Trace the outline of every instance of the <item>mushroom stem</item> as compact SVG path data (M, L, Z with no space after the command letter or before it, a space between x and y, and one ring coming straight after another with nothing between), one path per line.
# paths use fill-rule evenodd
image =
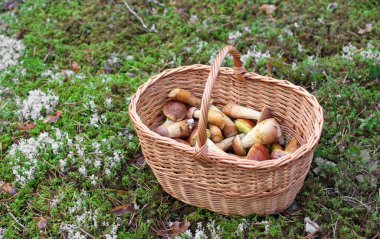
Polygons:
M173 90L167 95L171 98L178 101L185 103L194 107L200 108L201 104L201 99L193 95L193 94L186 90L178 88L177 88Z
M189 142L192 147L194 147L196 144L198 140L198 130L197 128L199 127L196 127L192 132L189 138ZM209 129L206 129L206 134L207 138L210 138L211 134Z
M233 139L234 141L235 136L231 136L231 137L223 139L221 142L215 144L217 147L224 151L227 151L232 145ZM244 137L244 134L239 134L239 137L242 138Z
M190 134L190 130L187 124L187 120L183 120L183 121L176 122L170 125L166 126L162 125L157 128L156 131L156 132L162 136L173 138L181 138L188 137Z
M252 146L252 145L256 143L263 144L270 144L275 142L277 138L281 136L281 130L278 124L275 120L274 118L272 118L264 120L256 125L242 140L242 144L243 148L247 148Z
M240 156L245 156L247 152L246 151L242 146L241 142L241 138L240 135L236 135L238 136L235 136L232 142L232 147L235 153L236 154Z
M222 130L224 137L227 138L234 136L238 134L238 130L235 125L233 121L215 106L214 105L210 105L210 109L213 110L220 112L223 115L225 123L224 127Z
M219 148L209 139L207 139L207 146L209 151L223 155L227 156L228 154Z
M217 126L221 129L223 129L224 128L225 122L223 115L219 112L214 110L210 110L208 111L207 122ZM188 111L188 115L187 117L191 116L192 117L199 119L201 115L201 111L197 109L191 108Z
M260 112L257 111L252 109L235 104L230 103L225 106L222 111L224 114L230 117L237 119L252 119L256 120L259 119L260 115Z
M160 126L165 126L165 127L170 125L174 123L175 123L175 122L167 118L166 121Z

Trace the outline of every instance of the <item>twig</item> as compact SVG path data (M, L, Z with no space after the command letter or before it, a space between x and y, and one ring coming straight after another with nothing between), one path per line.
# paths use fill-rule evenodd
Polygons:
M77 227L77 228L89 237L93 239L97 239L95 237L90 234L80 227Z
M11 215L11 216L17 224L24 228L25 230L26 228L26 227L20 223L18 219L13 215L9 207L10 206L6 206L8 211L8 214Z
M371 206L366 204L359 200L355 198L347 196L343 196L343 200L353 203L358 203L360 204L367 209L367 212L370 213L371 211Z
M51 44L50 47L49 46L48 51L43 60L43 62L44 64L52 52L53 47Z
M148 27L144 22L140 16L131 8L130 7L126 1L124 0L123 1L125 5L128 9L141 23L143 27L143 28L148 29Z

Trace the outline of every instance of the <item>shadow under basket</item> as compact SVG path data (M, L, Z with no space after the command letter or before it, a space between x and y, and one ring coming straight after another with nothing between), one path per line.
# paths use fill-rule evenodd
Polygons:
M148 164L164 190L172 196L186 203L226 215L264 215L278 213L287 208L294 200L302 186L310 167L314 152L320 138L323 124L323 111L315 97L302 88L284 80L279 80L246 71L241 62L239 54L233 46L227 46L219 52L212 66L203 65L199 64L170 69L152 77L140 87L132 98L129 108L130 117L140 140L143 153ZM189 91L202 99L201 111L206 115L212 98L214 105L220 108L229 103L234 103L260 111L265 106L269 107L273 116L280 125L286 141L295 136L301 147L293 153L276 160L257 161L241 159L233 155L226 156L207 151L207 144L200 139L198 147L192 147L178 142L172 139L158 135L154 130L165 121L162 111L163 106L169 101L168 93L177 87ZM234 57L234 68L221 67L222 61L229 52ZM199 131L205 131L206 118L201 117Z

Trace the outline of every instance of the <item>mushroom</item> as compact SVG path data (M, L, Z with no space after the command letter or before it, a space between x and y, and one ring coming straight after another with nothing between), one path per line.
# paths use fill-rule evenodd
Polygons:
M175 123L175 122L167 118L166 121L160 126L168 126L174 123Z
M300 146L295 138L296 137L292 137L292 138L288 143L285 149L285 153L286 151L289 155L290 154L296 151Z
M243 148L247 148L252 146L252 145L256 143L263 144L270 144L276 142L277 139L282 135L281 130L278 124L273 117L269 119L263 120L263 121L259 123L243 138L241 143L242 143Z
M173 121L178 121L182 120L186 117L187 113L187 108L185 104L181 102L175 101L169 101L164 105L163 110L164 115L169 119Z
M273 159L277 159L282 157L288 154L284 151L284 150L282 146L280 144L274 143L276 144L272 144L271 149L271 153L270 158Z
M273 159L277 159L282 157L286 155L292 154L294 152L300 147L296 139L293 137L288 143L288 144L284 150L282 146L278 144L273 144L271 148L271 158Z
M246 151L242 146L241 142L241 138L238 134L237 136L235 136L232 142L232 147L235 153L240 156L244 156L246 155Z
M207 122L217 126L222 129L224 128L225 122L223 115L219 112L214 110L210 110L208 111ZM187 118L195 118L199 119L201 115L201 111L195 108L196 107L190 107L187 114Z
M188 140L191 146L194 147L196 144L198 140L198 133L197 126L192 132ZM207 138L210 138L211 134L209 129L206 129L206 134Z
M262 144L256 143L251 147L251 148L248 153L246 158L249 160L254 160L261 161L268 160L270 156L268 151L267 147Z
M222 130L224 137L227 138L234 136L238 134L238 130L235 125L233 121L215 106L214 105L210 105L210 109L213 110L220 112L223 115L225 122L224 128Z
M239 132L246 134L256 125L254 122L248 119L236 119L234 122L235 125Z
M235 136L231 136L231 137L223 139L220 143L217 143L215 144L216 146L224 151L227 151L232 145L233 139L234 141ZM242 138L244 137L244 134L239 134L239 137Z
M237 119L251 119L256 120L259 122L258 123L264 120L272 117L270 110L266 107L262 109L261 113L255 110L242 106L235 104L230 103L225 106L222 111L224 114L230 117Z
M156 132L162 136L173 138L184 138L190 136L190 130L187 123L187 120L181 120L183 121L175 122L167 126L168 125L163 125L159 126L156 130Z
M168 96L173 99L187 104L194 107L200 108L201 104L201 99L193 95L193 94L186 90L178 88L176 88L169 93Z
M229 155L228 154L219 148L209 139L207 139L207 146L209 151L220 154L225 156Z
M210 133L211 135L211 139L214 143L218 143L222 141L223 139L222 133L220 128L215 125L211 124L209 124Z
M259 123L264 120L266 119L273 118L273 117L268 107L264 106L262 110L258 119L257 118L257 123Z

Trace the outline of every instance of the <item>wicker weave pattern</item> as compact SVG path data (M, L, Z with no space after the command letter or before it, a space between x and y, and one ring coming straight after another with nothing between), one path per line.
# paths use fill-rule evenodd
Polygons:
M294 85L287 81L270 78L246 71L239 60L239 56L234 47L228 46L219 53L212 66L200 65L193 65L167 70L151 78L137 90L131 101L129 113L141 143L142 150L147 162L164 190L174 197L184 202L227 215L246 215L253 214L264 215L278 212L283 210L291 204L300 189L309 170L314 151L320 138L323 122L323 114L322 109L315 98L301 87ZM216 106L223 106L228 103L234 102L260 111L264 106L268 106L272 111L274 118L278 121L287 141L294 135L302 147L292 154L276 160L259 161L243 160L233 156L222 157L208 151L205 143L206 113L212 97ZM172 139L160 136L154 132L157 127L165 121L161 108L169 100L167 94L176 87L185 89L202 98L202 114L199 127L199 147L191 147L177 142ZM227 52L232 52L234 59L234 69L220 66Z

